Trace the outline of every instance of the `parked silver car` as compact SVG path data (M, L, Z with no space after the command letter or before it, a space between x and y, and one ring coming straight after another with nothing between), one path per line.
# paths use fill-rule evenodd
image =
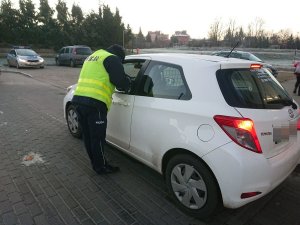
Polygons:
M33 67L44 68L44 59L40 56L33 50L29 48L25 47L14 47L14 48L10 50L10 51L7 55L7 62L9 67L14 66L17 68L26 67Z
M261 63L266 68L276 77L278 74L278 73L277 69L273 66L267 63L266 63L255 55L249 52L241 51L237 51L235 50L231 52L232 51L227 50L223 50L221 51L217 51L212 53L212 55L220 56L224 57L237 58L246 60L255 61Z
M82 65L85 59L91 54L92 54L92 51L90 47L83 45L76 45L74 46L66 46L60 49L58 54L55 56L56 65L68 65L72 67L76 67L78 65Z

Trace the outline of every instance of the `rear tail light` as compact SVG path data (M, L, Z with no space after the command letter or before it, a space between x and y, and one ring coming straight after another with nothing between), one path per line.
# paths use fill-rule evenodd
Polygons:
M250 67L250 69L261 69L262 68L262 64L251 64Z
M223 130L234 142L243 147L254 152L258 153L262 153L262 150L258 139L256 133L253 121L251 119L234 117L220 115L216 115L215 114L214 119Z
M297 130L299 130L300 132L300 116L297 123ZM299 116L300 114L300 109L299 111Z

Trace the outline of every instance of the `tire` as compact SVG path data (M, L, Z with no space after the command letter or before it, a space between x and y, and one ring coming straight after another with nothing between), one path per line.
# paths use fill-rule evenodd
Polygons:
M70 67L76 67L76 65L74 61L72 59L70 62Z
M214 176L204 163L198 159L190 155L185 154L181 154L173 157L168 163L165 174L167 187L170 194L175 203L182 211L191 216L203 219L212 216L216 212L220 205L220 195L219 188Z
M68 128L72 136L74 136L76 138L80 138L82 137L82 133L78 120L78 115L74 106L73 105L69 105L68 107L67 105L66 116L66 117Z

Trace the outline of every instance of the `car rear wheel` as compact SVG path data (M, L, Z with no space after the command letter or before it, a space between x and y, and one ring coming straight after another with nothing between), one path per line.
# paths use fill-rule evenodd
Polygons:
M217 182L211 172L203 162L196 158L190 155L185 154L181 154L173 157L169 162L167 166L165 175L166 177L166 183L170 194L175 203L181 210L190 215L195 217L202 218L206 218L214 214L214 213L218 208L220 204L220 196Z
M66 117L68 128L72 136L76 137L77 138L81 138L82 134L79 124L78 119L78 115L76 110L74 106L75 105L69 105L67 108L66 113Z
M76 65L74 61L72 59L70 62L70 67L76 67Z

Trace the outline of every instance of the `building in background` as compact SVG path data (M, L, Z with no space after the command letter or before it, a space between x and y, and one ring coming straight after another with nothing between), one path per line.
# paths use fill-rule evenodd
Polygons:
M186 30L182 30L184 31L175 31L175 32L174 36L173 34L171 38L172 44L173 42L176 47L176 45L179 46L187 46L189 44L190 40L191 40L190 35L188 35Z

